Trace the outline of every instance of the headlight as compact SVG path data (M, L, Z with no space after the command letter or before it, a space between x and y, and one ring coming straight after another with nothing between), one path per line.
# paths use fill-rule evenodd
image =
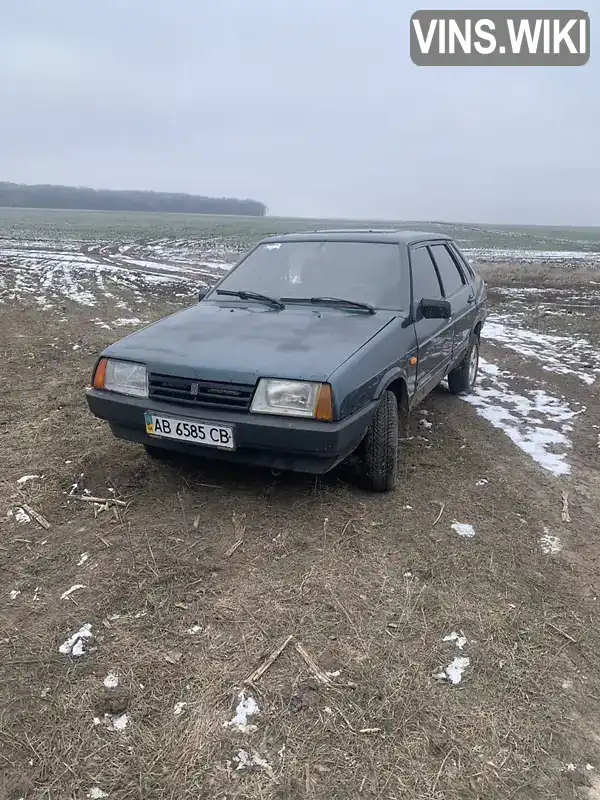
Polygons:
M107 390L127 395L142 397L148 397L147 372L145 364L113 359L102 358L96 369L93 381L94 388Z
M257 413L267 413L312 418L327 421L331 421L333 417L331 387L327 384L300 381L267 379L262 378L259 382L251 406L251 411Z

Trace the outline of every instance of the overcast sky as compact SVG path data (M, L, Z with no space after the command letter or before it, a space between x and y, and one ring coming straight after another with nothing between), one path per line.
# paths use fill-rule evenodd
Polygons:
M430 68L413 66L408 47L409 19L416 8L587 8L564 0L492 2L463 0L412 5L400 0L300 0L169 0L0 0L0 180L86 185L101 188L136 188L258 198L276 215L496 222L600 224L600 66L595 25L600 26L591 6L592 56L586 66L566 68Z

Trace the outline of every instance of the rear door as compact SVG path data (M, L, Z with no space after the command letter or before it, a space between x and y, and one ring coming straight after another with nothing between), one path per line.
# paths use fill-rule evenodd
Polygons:
M446 243L436 243L429 246L441 279L444 296L451 304L452 308L451 320L453 325L452 363L456 363L466 350L475 322L476 311L475 294L472 286L458 260Z
M486 314L487 288L482 278L475 270L465 255L454 241L448 243L451 252L458 264L468 282L472 285L475 296L475 304L477 307L477 313L476 317L481 317L485 318Z
M418 349L416 393L419 399L443 379L452 355L453 339L453 321L449 319L427 319L422 317L418 307L421 299L442 299L443 295L440 279L428 247L424 244L410 247L410 256L412 283L412 305Z

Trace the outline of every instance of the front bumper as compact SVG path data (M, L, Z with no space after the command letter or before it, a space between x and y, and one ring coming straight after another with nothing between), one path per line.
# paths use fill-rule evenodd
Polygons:
M89 408L95 416L108 422L114 435L119 438L190 455L286 470L319 474L329 471L354 451L363 438L371 421L377 405L376 400L343 420L330 423L311 420L183 406L141 398L129 397L90 388L85 391ZM150 436L146 433L144 415L146 411L187 420L220 423L234 426L236 446L235 451L226 451L197 444Z

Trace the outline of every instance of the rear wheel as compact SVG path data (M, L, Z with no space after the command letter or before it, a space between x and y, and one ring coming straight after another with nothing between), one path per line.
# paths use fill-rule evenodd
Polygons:
M468 350L463 360L448 375L448 384L450 392L454 394L463 394L472 392L477 379L479 364L479 336L476 334L472 334Z
M398 474L398 444L399 432L398 403L395 393L387 389L383 394L365 438L362 471L363 480L367 488L377 492L385 492L393 490L397 484Z

